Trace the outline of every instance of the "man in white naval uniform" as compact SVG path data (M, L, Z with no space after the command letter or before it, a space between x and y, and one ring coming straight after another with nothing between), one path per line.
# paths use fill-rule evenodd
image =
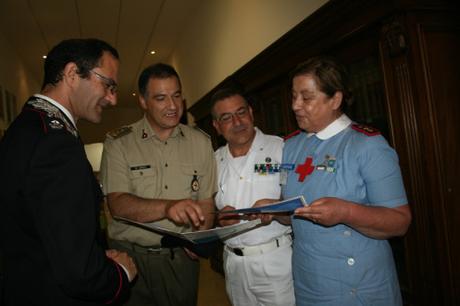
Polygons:
M279 171L282 158L283 140L276 136L266 135L253 125L254 120L252 110L242 92L238 88L229 87L216 92L211 99L213 120L213 125L216 129L227 141L226 145L218 149L215 153L218 171L218 191L215 198L216 207L220 210L228 210L252 207L257 200L266 198L279 199L281 191L279 177ZM224 266L227 293L233 305L237 306L248 305L295 305L291 265L291 257L292 253L290 228L275 221L271 223L252 230L225 241L224 256ZM221 214L218 221L222 227L243 221L236 214Z

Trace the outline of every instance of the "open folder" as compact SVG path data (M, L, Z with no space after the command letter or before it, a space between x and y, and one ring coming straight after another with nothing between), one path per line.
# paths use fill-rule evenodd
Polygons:
M299 197L290 198L282 201L276 202L266 206L246 208L242 209L228 210L224 211L220 211L217 213L224 214L260 214L267 213L271 214L276 213L293 213L295 209L302 207L307 205L307 204L303 196L297 196Z
M216 240L229 238L247 231L253 229L261 223L260 219L253 220L248 222L222 227L218 227L211 229L186 232L176 232L157 225L156 222L144 223L138 222L130 219L114 216L115 220L122 222L142 228L146 230L152 231L160 234L173 236L190 242L196 244L200 244L210 242Z

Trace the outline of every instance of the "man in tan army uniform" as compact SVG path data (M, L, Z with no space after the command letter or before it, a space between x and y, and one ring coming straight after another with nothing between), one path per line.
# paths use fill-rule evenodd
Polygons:
M101 176L104 192L107 196L108 205L112 214L141 222L158 221L158 225L177 231L186 231L209 228L213 225L214 211L213 195L216 191L216 171L213 151L210 140L202 132L179 123L184 110L184 106L179 75L170 65L156 64L146 68L139 77L140 105L145 113L144 117L138 122L108 134L105 142L101 170ZM162 245L162 236L148 231L113 220L109 226L109 243L112 247L129 252L137 262L139 274L126 305L156 305L163 306L196 305L199 267L197 256L190 251L179 247Z

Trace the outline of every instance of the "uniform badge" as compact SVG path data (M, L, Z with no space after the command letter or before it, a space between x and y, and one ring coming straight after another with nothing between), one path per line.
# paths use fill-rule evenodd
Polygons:
M329 172L330 173L335 173L336 171L335 162L336 164L336 158L327 154L327 156L326 154L324 160L321 164L317 165L316 166L316 170L325 171Z
M55 119L54 119L50 121L49 126L53 129L60 129L64 128L63 124L59 121Z
M263 163L259 164L254 164L254 173L258 173L260 175L274 174L280 172L280 167L282 166L278 163Z
M295 166L295 164L289 163L282 163L280 166L280 168L281 170L290 171L294 170Z
M191 189L193 192L197 192L199 189L200 188L199 183L197 176L198 175L193 175L193 178L191 182Z

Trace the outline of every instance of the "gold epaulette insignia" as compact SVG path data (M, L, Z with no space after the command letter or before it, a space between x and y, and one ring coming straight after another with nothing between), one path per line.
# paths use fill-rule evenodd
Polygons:
M361 124L352 124L351 128L356 131L364 134L368 136L374 136L379 135L381 134L379 130L375 128Z
M117 139L123 136L130 134L132 131L132 127L130 126L124 126L119 128L118 128L107 133L107 136L112 139Z

